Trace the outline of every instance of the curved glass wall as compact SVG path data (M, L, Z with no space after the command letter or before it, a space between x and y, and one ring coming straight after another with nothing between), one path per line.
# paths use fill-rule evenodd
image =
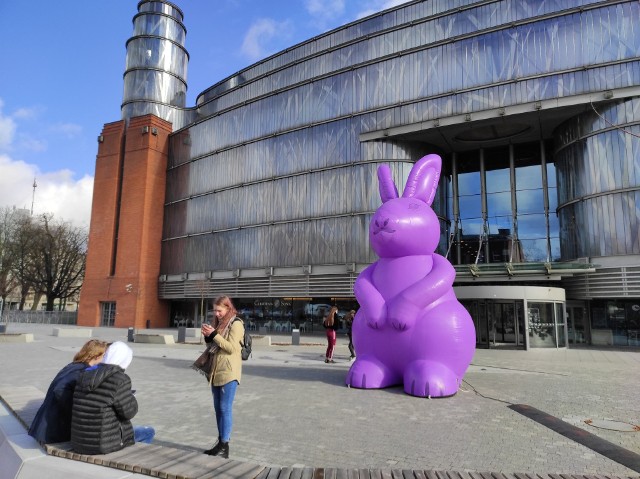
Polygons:
M640 254L640 139L640 99L634 98L624 101L595 104L593 110L578 116L559 127L556 132L556 142L558 150L555 156L558 176L559 216L561 231L561 247L563 259L569 260L581 257L595 257Z
M334 48L301 57L288 51L282 54L284 67L255 75L255 81L249 82L253 69L241 72L243 85L223 94L216 88L203 93L198 99L199 115L206 116L267 95L304 85L312 81L325 83L317 87L330 95L341 90L331 88L331 78L342 75L359 79L360 103L355 103L356 110L382 107L468 89L476 89L502 82L522 81L541 75L540 81L549 85L538 89L537 95L563 96L563 89L581 88L582 80L575 85L555 81L545 82L543 77L551 77L554 73L586 66L590 68L610 62L636 58L640 40L633 26L640 12L637 2L612 5L602 5L581 11L581 7L568 8L567 2L543 2L549 10L553 9L559 15L540 21L529 21L538 9L529 2L505 0L468 8L462 11L452 10L450 14L426 20L416 15L416 21L396 25L391 31L370 37L364 37L341 48ZM596 72L586 74L596 89L614 80ZM514 93L520 96L528 88L519 83ZM272 63L275 59L259 64L258 69ZM317 121L323 120L319 111ZM513 27L514 21L523 23ZM471 111L479 108L466 108ZM574 2L580 4L593 2Z
M139 12L134 19L134 35L127 41L126 70L124 76L124 88L122 110L123 119L151 113L173 123L174 129L181 128L185 123L180 122L186 115L173 113L174 107L184 109L186 102L188 53L184 47L186 30L182 22L183 16L181 11L171 4L159 0L153 1L139 2Z
M491 2L416 2L343 27L260 62L204 92L198 99L198 121L172 136L166 197L162 272L166 274L236 268L308 264L367 263L375 259L368 246L367 221L379 203L375 168L379 162L391 163L397 183L403 184L412 162L431 150L428 144L416 145L399 140L361 141L361 135L456 115L625 87L640 85L640 38L633 23L640 13L638 2L542 1L499 0ZM492 149L483 170L478 167L477 151L457 156L462 166L466 155L476 155L458 172L460 217L447 216L448 177L444 175L435 209L441 217L441 248L447 251L448 232L455 232L457 244L450 251L455 263L550 261L560 260L560 224L553 213L556 206L556 172L551 148L533 145L534 158L516 146ZM276 251L276 245L285 245L286 252Z
M385 142L359 145L355 142L329 142L330 134L316 136L326 140L323 149L321 143L301 154L308 138L312 138L306 130L263 141L263 145L253 143L186 163L181 159L202 136L184 131L173 137L172 146L172 167L168 172L167 204L165 208L163 259L162 270L169 275L182 272L273 266L291 266L313 264L370 263L376 259L369 247L368 228L370 217L380 203L376 171L381 162L390 163L397 186L403 188L414 160L425 154L424 147ZM353 145L379 159L366 162L346 161L351 156L348 145ZM445 189L434 200L434 209L443 213Z
M564 10L555 17L516 26L506 22L502 31L475 31L457 40L431 41L429 35L416 33L417 25L408 24L401 30L345 47L345 51L332 51L267 75L198 106L198 117L217 115L209 120L218 134L212 135L205 149L212 150L310 125L360 115L361 131L374 131L459 114L640 84L640 63L637 58L640 42L633 23L640 14L640 3L627 2L583 11ZM486 5L450 15L449 24L471 24L472 15L479 15L479 21L493 22ZM361 62L357 60L359 50L382 52L387 44L405 54L390 56L378 54ZM404 43L408 38L420 38L420 50ZM447 30L447 22L433 30ZM496 3L492 3L491 8L501 12ZM346 58L344 66L335 63ZM612 34L603 36L601 28ZM273 111L283 112L275 118ZM612 48L612 43L623 47ZM194 151L195 155L207 153Z
M273 74L311 57L309 64L298 67L299 71L308 73L284 75L281 79L295 78L299 81L367 61L371 61L384 55L393 55L412 48L420 48L427 44L454 40L483 30L525 21L541 16L579 8L586 10L590 5L602 3L596 0L566 0L561 2L546 0L504 0L488 2L475 0L435 0L427 2L411 2L375 16L355 22L290 48L247 68L215 85L203 93L197 102L200 104L228 90L268 74ZM563 49L568 45L552 41L551 50L539 50L542 64L549 60L541 52L552 52L559 61L571 61L571 55L567 55ZM540 38L525 39L530 45L539 45ZM330 54L331 62L323 61L322 55ZM548 31L549 41L556 33ZM326 71L328 63L335 65Z

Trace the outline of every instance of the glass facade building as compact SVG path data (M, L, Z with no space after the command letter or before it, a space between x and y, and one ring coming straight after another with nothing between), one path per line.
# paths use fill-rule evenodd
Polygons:
M388 163L401 189L414 162L427 153L437 153L443 157L443 174L433 207L440 219L441 237L438 252L455 264L461 299L476 321L479 346L560 347L579 342L639 346L640 312L640 52L640 5L637 1L539 0L427 0L408 2L320 35L265 59L217 83L200 94L193 109L184 106L187 59L181 13L163 1L141 1L128 48L123 119L150 112L173 123L167 174L159 297L172 302L172 325L199 322L206 300L224 292L236 299L253 326L284 329L313 327L325 305L336 303L346 310L354 306L353 283L359 272L377 259L369 245L368 222L379 204L376 168ZM174 19L159 34L145 11ZM144 55L148 42L160 42L162 56ZM151 93L139 85L156 85Z

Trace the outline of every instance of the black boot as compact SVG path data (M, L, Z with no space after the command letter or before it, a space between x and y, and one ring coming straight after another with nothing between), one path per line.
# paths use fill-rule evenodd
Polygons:
M221 448L217 455L225 459L229 459L229 442L221 442Z
M229 459L229 442L223 442L220 438L214 447L208 450L204 451L204 454L221 457L225 459Z
M218 455L223 446L221 445L223 444L220 437L218 437L218 441L214 446L214 447L208 450L205 450L204 453L205 454L213 456ZM228 450L228 445L227 448Z

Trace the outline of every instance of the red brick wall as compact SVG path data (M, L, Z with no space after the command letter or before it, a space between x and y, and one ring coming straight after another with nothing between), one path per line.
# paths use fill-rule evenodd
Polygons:
M169 327L169 302L159 300L157 291L160 262L163 213L168 153L168 137L171 132L171 124L153 115L132 118L126 131L124 121L106 124L102 133L105 142L100 143L97 157L86 273L80 299L78 324L85 326L100 326L100 301L116 301L115 327L145 328L148 321L150 328ZM116 224L118 199L120 199L119 220ZM142 132L145 126L149 132Z

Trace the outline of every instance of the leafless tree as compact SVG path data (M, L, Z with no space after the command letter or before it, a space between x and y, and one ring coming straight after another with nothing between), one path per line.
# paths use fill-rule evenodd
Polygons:
M75 298L80 290L84 276L86 261L86 249L88 236L86 230L62 221L54 221L52 215L41 215L33 223L36 230L34 236L34 242L30 259L25 270L27 280L32 284L35 291L43 293L46 297L46 311L53 311L56 299L63 303L68 299Z
M20 298L19 309L23 310L28 294L33 291L37 295L40 291L35 291L32 278L31 269L35 267L35 243L38 233L38 228L33 223L30 215L21 215L15 220L12 232L11 240L8 245L12 259L11 266L11 275L17 286ZM34 301L34 308L39 301Z
M15 209L4 207L0 209L0 297L2 300L2 307L3 309L7 298L17 287L18 283L12 273L12 269L14 262L14 258L12 252L12 244L15 232L16 220L16 216Z

